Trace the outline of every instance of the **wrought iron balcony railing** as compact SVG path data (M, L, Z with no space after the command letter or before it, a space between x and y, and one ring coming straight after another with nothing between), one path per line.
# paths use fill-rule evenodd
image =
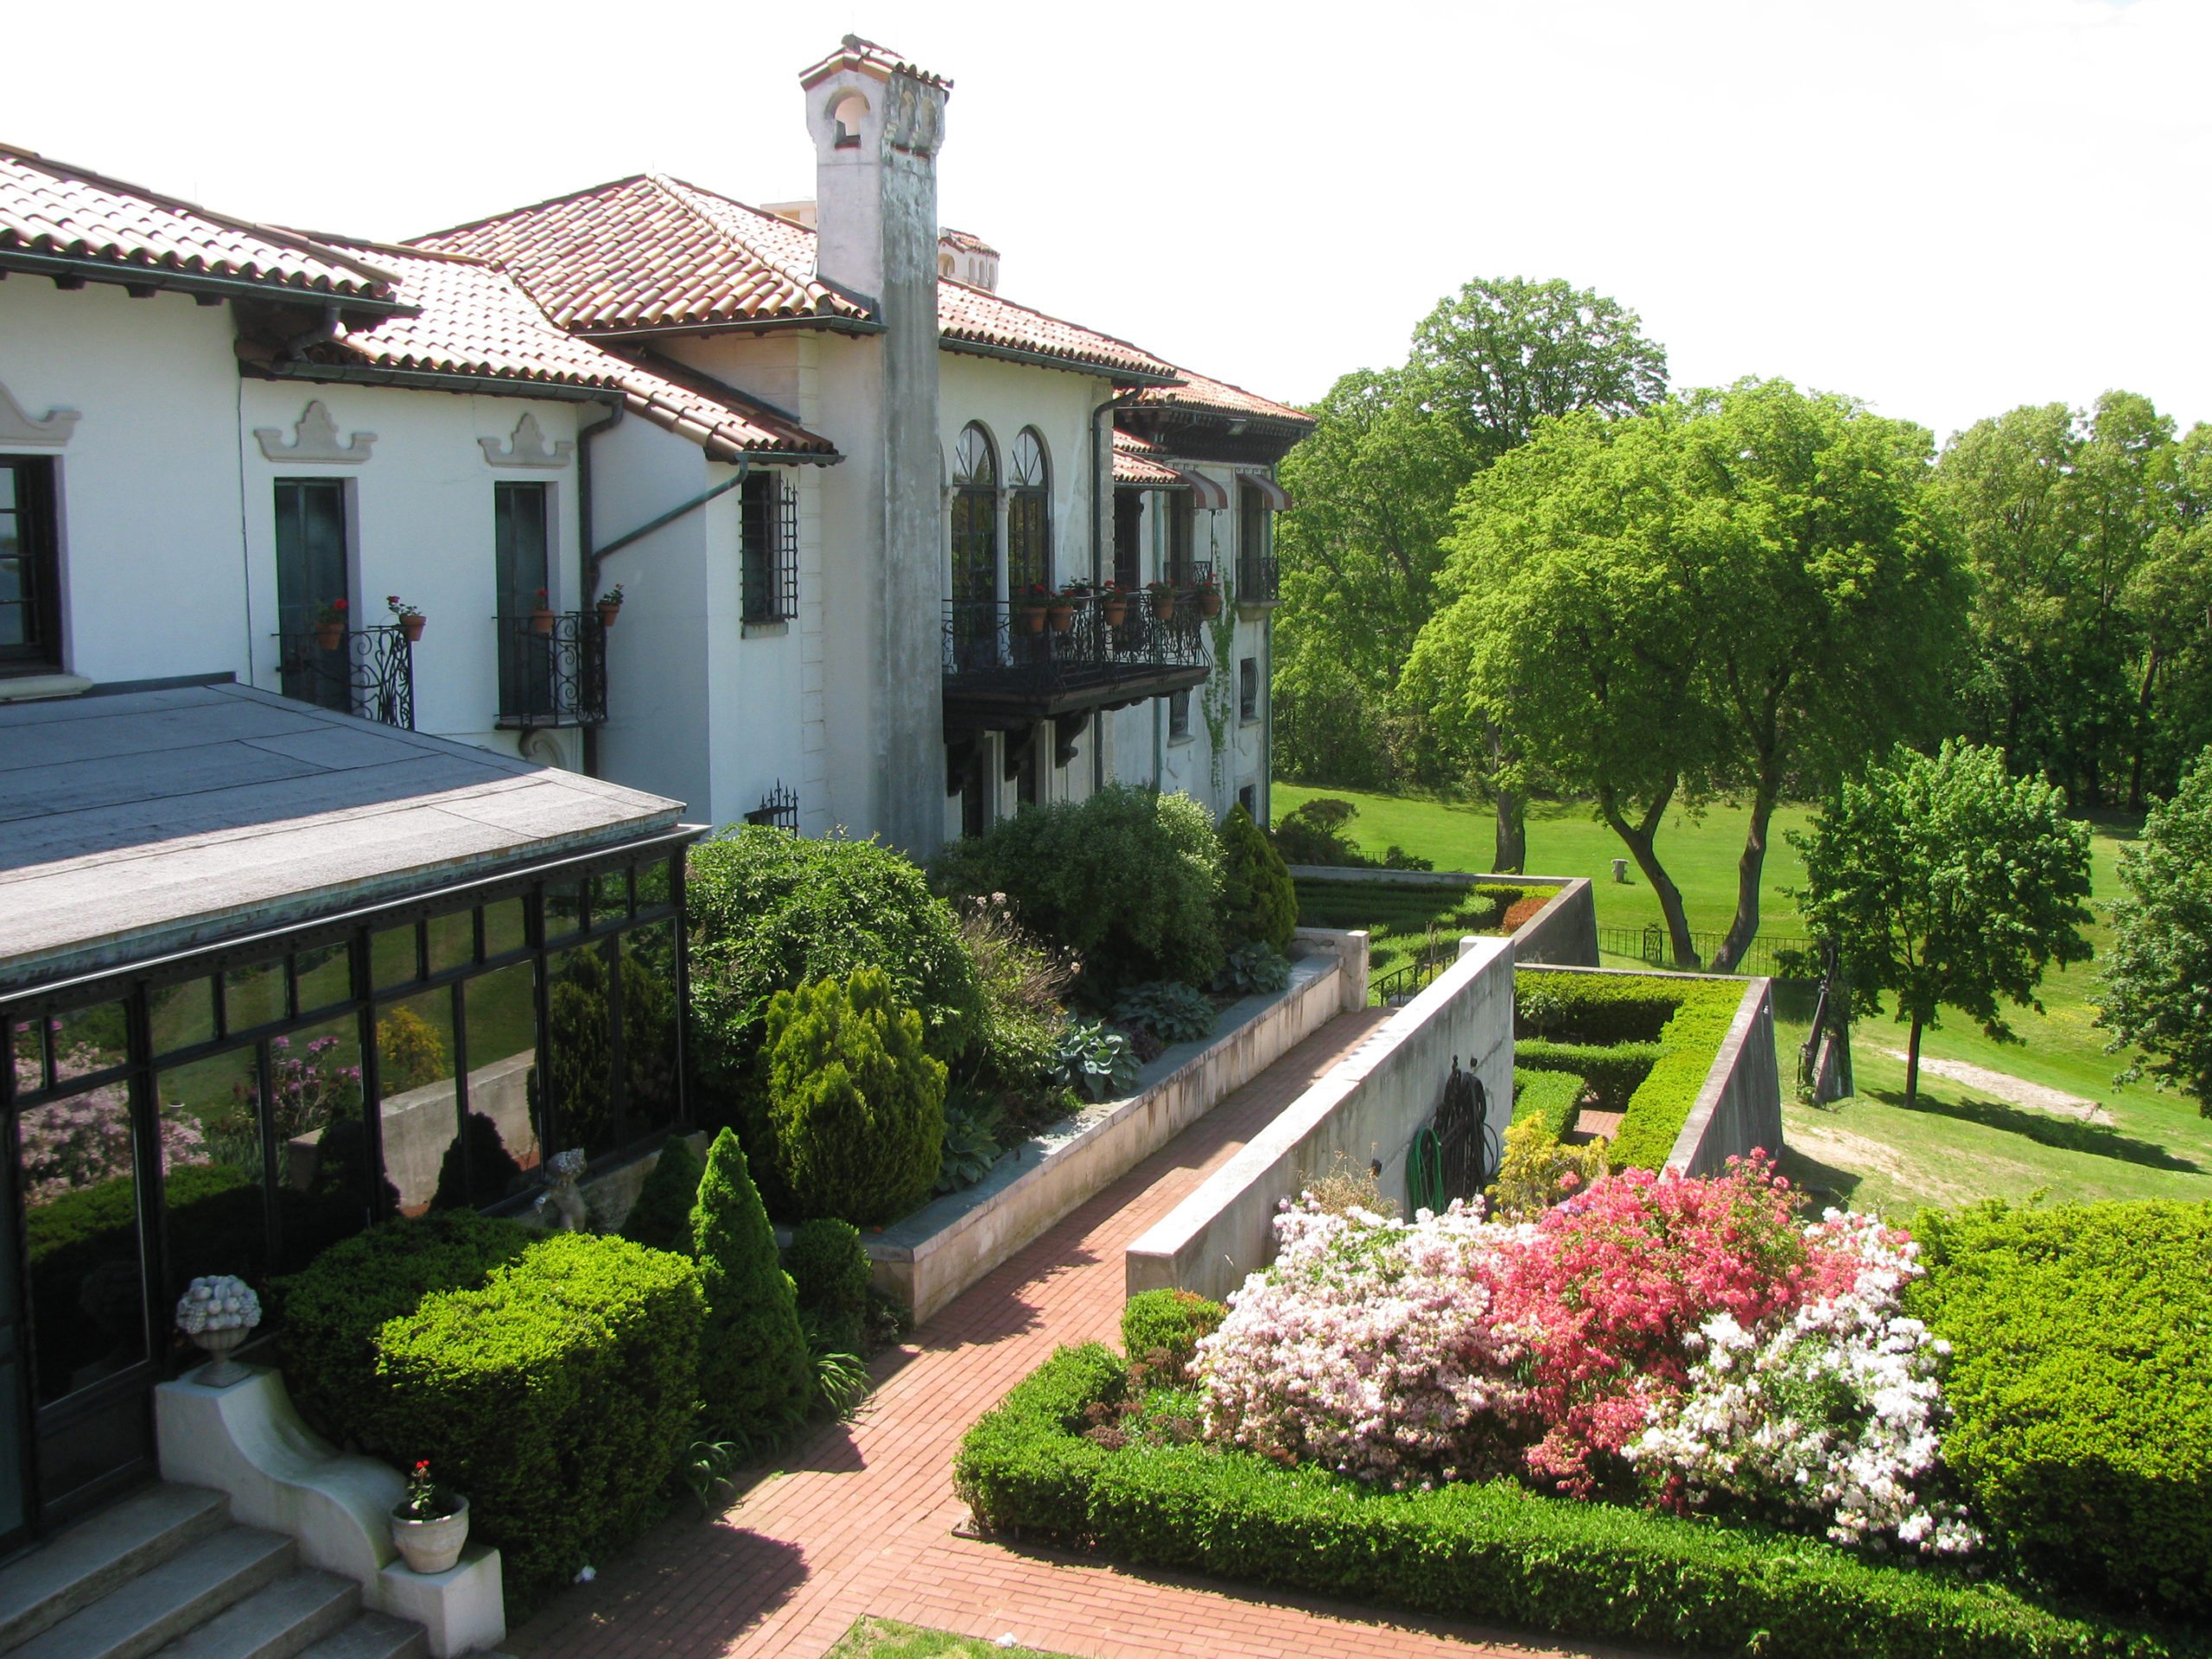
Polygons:
M594 726L607 721L606 626L594 611L502 616L497 619L499 680L499 727L506 729Z
M1177 594L1163 618L1151 594L1135 594L1067 600L1056 597L1046 602L956 601L946 606L943 665L947 678L969 683L989 681L1038 689L1072 688L1163 667L1204 668L1203 620L1195 594Z
M389 625L355 629L308 628L279 634L280 688L283 696L410 730L414 729L414 685L412 646L400 626Z
M1273 605L1281 602L1279 565L1274 556L1262 555L1239 557L1236 565L1236 601L1240 606Z

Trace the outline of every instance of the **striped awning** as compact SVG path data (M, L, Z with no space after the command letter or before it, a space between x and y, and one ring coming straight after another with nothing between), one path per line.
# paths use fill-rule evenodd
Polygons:
M1289 510L1291 504L1290 498L1280 484L1270 475L1255 472L1244 472L1238 474L1239 484L1255 489L1262 496L1268 509L1278 512Z
M1173 467L1180 478L1192 491L1194 507L1205 510L1223 510L1230 505L1230 493L1224 486L1192 467L1179 465Z

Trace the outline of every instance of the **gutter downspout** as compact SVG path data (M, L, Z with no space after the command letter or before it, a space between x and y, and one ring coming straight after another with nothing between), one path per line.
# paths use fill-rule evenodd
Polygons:
M620 423L626 415L626 404L618 393L603 419L577 428L577 461L578 543L582 584L580 607L588 607L595 595L600 556L594 550L594 505L591 440ZM588 725L582 728L582 771L587 777L599 777L598 728Z

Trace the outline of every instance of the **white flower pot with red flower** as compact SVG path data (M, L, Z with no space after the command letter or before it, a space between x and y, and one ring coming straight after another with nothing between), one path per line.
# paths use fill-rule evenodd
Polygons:
M445 1573L455 1566L470 1530L467 1500L431 1483L428 1462L417 1462L409 1478L407 1497L391 1511L392 1541L413 1573L428 1575Z

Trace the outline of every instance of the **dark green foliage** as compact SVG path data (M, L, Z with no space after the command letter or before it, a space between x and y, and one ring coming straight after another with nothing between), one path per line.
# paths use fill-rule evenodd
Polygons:
M1172 982L1155 982L1131 986L1116 997L1112 1012L1117 1023L1143 1027L1164 1044L1202 1040L1211 1036L1218 1014L1210 997L1191 986Z
M996 1163L1003 1152L998 1138L1005 1119L1003 1106L995 1099L968 1090L947 1096L944 1108L943 1142L935 1190L939 1196L959 1191L981 1180Z
M563 1145L601 1148L613 1122L613 1033L608 994L609 978L603 942L559 952L547 991L550 1094Z
M862 1225L893 1221L925 1201L935 1187L942 1154L946 1067L925 1052L921 1023L916 1013L896 1003L887 976L863 968L844 980L827 980L777 994L768 1009L769 1116L775 1162L803 1213L838 1216Z
M1230 951L1222 974L1215 982L1215 989L1243 995L1277 992L1287 988L1290 976L1290 962L1274 947L1263 941L1255 941Z
M760 1440L782 1431L804 1409L813 1390L808 1352L798 1323L792 1281L780 1267L772 1227L735 1135L725 1127L711 1144L691 1218L692 1240L707 1310L699 1346L698 1386L706 1438Z
M1275 826L1271 842L1285 864L1427 872L1433 869L1433 861L1408 853L1393 842L1379 860L1364 855L1352 840L1346 826L1358 811L1351 803L1333 798L1315 798L1283 817Z
M2114 1046L2137 1045L2149 1058L2121 1076L2127 1079L2146 1069L2164 1085L2175 1084L2196 1099L2201 1114L2212 1116L2212 1003L2202 988L2212 982L2212 749L2192 762L2174 799L2152 806L2139 843L2123 849L2119 869L2123 893L2111 908L2115 936L2101 976L2104 994L2097 1023L2114 1033Z
M1628 974L1577 974L1524 968L1516 971L1516 1041L1540 1039L1559 1043L1599 1045L1655 1042L1682 1002L1684 990L1701 982Z
M622 1236L648 1247L690 1255L693 1246L690 1219L704 1166L685 1136L671 1136L666 1140L621 1228Z
M1516 1043L1514 1056L1516 1070L1567 1074L1580 1077L1595 1094L1596 1109L1613 1112L1624 1112L1638 1088L1647 1079L1663 1051L1658 1043L1624 1043L1605 1046L1529 1040Z
M1519 1064L1517 1052L1512 1116L1515 1122L1534 1116L1545 1122L1554 1141L1560 1139L1571 1128L1579 1112L1587 1085L1586 1078L1569 1071L1526 1069Z
M1231 946L1263 942L1279 953L1289 950L1298 920L1298 899L1283 859L1240 804L1233 807L1217 830L1223 851L1223 900L1224 942Z
M1122 1560L1525 1628L1764 1659L2156 1659L2203 1650L2198 1638L2130 1629L2042 1605L2009 1589L1947 1571L1886 1565L1810 1539L1538 1495L1508 1482L1389 1495L1310 1466L1286 1467L1249 1453L1137 1440L1113 1451L1083 1435L1092 1406L1118 1403L1126 1385L1117 1357L1101 1344L1060 1351L967 1433L955 1462L955 1491L990 1528L1093 1548Z
M1204 985L1220 970L1224 950L1218 912L1222 893L1221 848L1206 810L1191 797L1114 784L1078 803L1057 802L1030 808L995 823L985 836L953 843L932 863L931 881L941 893L963 897L1003 893L1025 925L1083 958L1084 995L1100 1001L1124 985L1159 978Z
M387 1392L377 1377L377 1332L389 1321L413 1314L427 1295L481 1287L496 1269L517 1261L538 1235L512 1221L485 1217L464 1209L387 1222L323 1251L304 1269L273 1283L275 1313L284 1331L285 1376L294 1402L339 1436L397 1460L398 1452L381 1440L380 1412Z
M959 907L959 937L973 963L983 1001L982 1036L956 1069L956 1080L1033 1101L1048 1069L1065 1018L1064 998L1079 972L1071 953L1049 946L1018 922L1005 901L985 899L969 901Z
M1976 1514L2036 1576L2063 1589L2200 1624L2212 1616L2212 1206L2171 1202L2106 1203L2023 1211L1993 1201L1960 1214L1925 1213L1915 1227L1931 1271L1908 1292L1908 1306L1954 1346L1943 1389L1955 1419L1944 1440L1945 1459L1964 1485Z
M657 1521L663 1510L662 1490L692 1435L702 1308L698 1271L684 1258L612 1237L560 1233L544 1237L477 1288L436 1292L384 1327L378 1338L378 1436L404 1465L427 1458L438 1481L469 1498L473 1537L501 1549L511 1619Z
M873 1268L858 1230L849 1223L825 1217L808 1221L797 1229L785 1255L785 1268L792 1279L799 1305L856 1318L865 1313Z
M430 1205L433 1210L478 1207L494 1204L517 1188L524 1174L520 1165L508 1152L496 1123L485 1114L471 1111L467 1117L462 1134L449 1143L441 1163L438 1182Z
M690 976L699 1115L706 1122L740 1124L751 1136L760 1126L760 1078L753 1068L768 1001L775 993L865 967L885 972L899 1002L919 1014L929 1052L947 1062L962 1056L985 1034L986 1001L951 908L931 895L920 869L894 851L871 842L801 838L764 826L745 826L692 849L688 859L687 906L692 929ZM755 1141L752 1147L758 1160L767 1148Z
M1462 934L1497 932L1506 909L1530 896L1548 899L1559 891L1555 887L1492 881L1402 883L1336 880L1294 878L1301 926L1364 930L1370 934L1370 969L1376 980L1432 949L1448 954Z
M1180 1288L1162 1288L1139 1293L1126 1302L1120 1325L1124 1352L1130 1368L1133 1385L1147 1389L1179 1387L1188 1380L1189 1368L1196 1356L1198 1340L1217 1330L1228 1313L1223 1305Z
M1070 1021L1060 1031L1051 1065L1050 1079L1058 1086L1079 1092L1084 1099L1094 1103L1123 1096L1134 1087L1141 1065L1128 1034L1106 1027L1101 1021Z

